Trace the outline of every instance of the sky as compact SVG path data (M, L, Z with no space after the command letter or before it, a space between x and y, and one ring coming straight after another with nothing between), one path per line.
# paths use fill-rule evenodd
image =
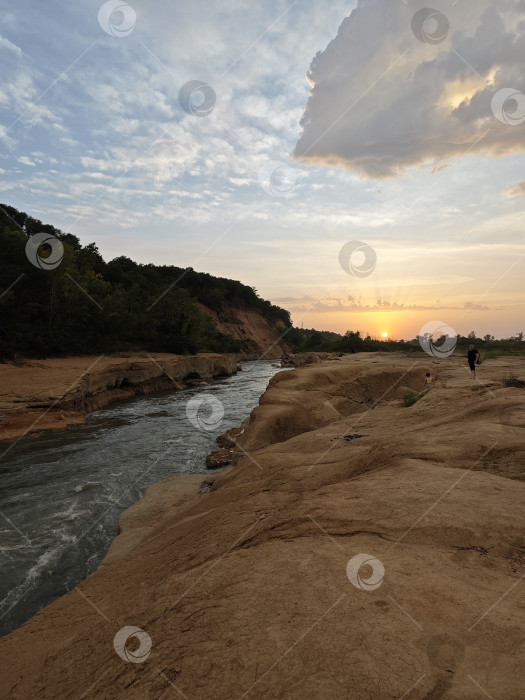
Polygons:
M352 329L378 337L383 331L395 338L415 338L426 323L444 323L458 333L508 337L525 329L523 208L525 200L525 0L485 0L265 0L264 4L241 0L130 0L45 1L0 2L2 21L0 28L0 200L79 237L83 245L95 241L106 261L123 254L139 262L187 266L254 286L263 297L290 310L295 325L340 332Z

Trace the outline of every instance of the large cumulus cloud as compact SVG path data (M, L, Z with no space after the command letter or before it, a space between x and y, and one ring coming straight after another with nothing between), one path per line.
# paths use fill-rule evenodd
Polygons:
M525 104L519 101L525 91L525 37L524 0L463 0L455 4L447 0L427 0L434 12L423 12L429 5L421 0L359 0L358 6L342 24L335 39L314 58L307 76L312 86L301 124L303 130L294 152L294 156L307 162L345 166L365 176L379 178L398 175L408 167L430 163L440 168L452 158L477 153L499 156L525 149ZM517 99L509 98L511 88Z

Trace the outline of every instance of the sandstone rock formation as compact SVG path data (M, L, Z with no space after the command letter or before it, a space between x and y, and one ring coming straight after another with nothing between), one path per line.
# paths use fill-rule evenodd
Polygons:
M21 366L10 364L0 365L0 441L12 441L21 435L45 430L62 429L72 425L82 424L87 413L101 408L113 401L158 391L181 389L191 384L206 382L218 378L232 375L239 369L236 355L202 354L194 356L184 356L168 354L144 355L121 358L109 357L56 358L35 362L28 362Z
M471 380L464 362L452 358L432 366L430 358L405 359L354 355L339 362L324 362L275 376L239 441L244 451L227 473L217 474L209 492L197 495L197 478L191 486L177 477L149 489L144 499L121 517L121 532L100 570L0 642L0 695L11 700L70 698L292 698L376 700L436 698L470 700L486 697L513 700L523 697L525 534L525 390L500 382L508 367L525 379L524 359L486 361L477 382ZM420 390L429 367L439 381L412 407L404 408L396 396L397 386ZM141 629L141 663L135 663L139 640L132 636L124 647L115 643L130 625ZM353 440L336 439L348 434L364 436Z

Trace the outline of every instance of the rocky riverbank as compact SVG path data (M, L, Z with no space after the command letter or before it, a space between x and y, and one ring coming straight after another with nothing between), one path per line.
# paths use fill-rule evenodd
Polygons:
M521 669L525 618L520 589L525 572L525 390L505 386L502 377L511 370L525 380L525 359L512 358L484 362L478 382L470 379L464 360L355 355L276 374L235 445L233 467L202 484L202 477L168 479L150 488L143 499L121 516L120 533L98 572L0 642L0 694L8 698L234 698L467 698L490 697L512 700L522 697ZM425 371L436 375L436 385L423 394ZM411 389L420 399L408 407L401 400Z
M194 384L232 375L238 370L239 364L236 355L202 354L194 356L183 356L168 354L138 354L125 357L100 357L55 358L39 361L27 361L21 365L0 364L0 441L12 441L22 436L42 431L63 429L84 423L86 415L115 401L147 393L181 389Z

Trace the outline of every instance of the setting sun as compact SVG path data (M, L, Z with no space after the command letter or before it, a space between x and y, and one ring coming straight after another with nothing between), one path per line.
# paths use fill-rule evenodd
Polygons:
M388 337L388 333L386 332L382 332L381 334L382 338L386 338L385 339Z

